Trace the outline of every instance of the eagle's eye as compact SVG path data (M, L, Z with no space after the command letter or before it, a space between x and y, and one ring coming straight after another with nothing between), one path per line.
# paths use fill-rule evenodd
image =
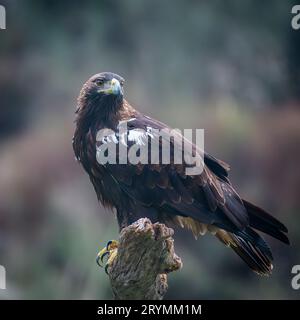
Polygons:
M99 79L95 80L96 85L98 86L102 86L104 84L104 80L102 79Z
M122 79L121 81L120 79L120 83L122 87L123 86L125 82L126 81Z

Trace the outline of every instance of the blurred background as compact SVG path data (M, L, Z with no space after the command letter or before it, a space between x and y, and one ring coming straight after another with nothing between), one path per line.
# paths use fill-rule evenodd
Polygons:
M96 253L107 241L118 237L117 221L111 212L104 210L97 202L93 188L82 168L75 162L71 145L76 99L83 82L93 74L102 71L111 71L126 77L126 99L141 111L177 128L205 128L205 150L231 164L231 180L243 196L270 211L288 226L292 245L288 247L267 237L274 251L275 267L271 278L263 278L256 275L234 254L210 235L195 241L190 233L177 229L175 240L177 254L183 259L184 266L181 271L170 275L167 298L184 299L299 299L300 292L291 288L291 267L300 263L300 206L299 201L300 179L300 32L291 28L291 9L294 1L216 0L209 1L109 0L101 1L1 0L7 11L7 29L0 32L0 264L7 268L7 290L0 290L0 299L112 299L108 277L95 263Z

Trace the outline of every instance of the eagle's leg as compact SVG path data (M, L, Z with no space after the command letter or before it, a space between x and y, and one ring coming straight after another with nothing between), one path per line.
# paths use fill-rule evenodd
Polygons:
M107 244L98 254L96 260L97 264L101 267L103 267L104 266L103 263L104 258L107 257L107 260L105 264L105 272L107 273L107 270L115 258L117 254L119 242L115 240L110 240Z

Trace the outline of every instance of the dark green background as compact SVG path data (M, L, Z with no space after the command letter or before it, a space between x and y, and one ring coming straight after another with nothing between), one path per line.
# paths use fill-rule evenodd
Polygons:
M81 167L75 162L71 146L76 99L83 82L92 74L102 71L116 72L126 78L125 96L139 110L178 128L205 128L205 150L232 164L231 179L242 195L269 210L289 227L292 246L288 247L268 238L274 250L275 266L273 275L269 278L262 278L252 273L237 256L209 235L196 241L188 232L176 230L176 252L183 258L184 266L181 271L170 275L168 298L220 299L299 298L300 293L291 288L291 269L294 264L300 264L300 222L299 214L300 164L300 75L299 61L300 31L294 31L290 28L292 1L160 1L156 0L64 1L31 1L12 0L0 2L7 9L7 29L0 32L0 262L7 270L7 290L0 292L0 298L95 299L112 298L108 279L95 263L96 252L110 239L118 237L117 223L113 215L98 205L93 189Z

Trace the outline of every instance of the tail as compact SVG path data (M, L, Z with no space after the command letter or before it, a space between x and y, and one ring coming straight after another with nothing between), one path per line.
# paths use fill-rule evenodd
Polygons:
M245 200L243 200L244 206L246 207L249 217L249 222L250 226L271 236L277 239L286 244L290 244L289 240L285 233L289 230L279 221L268 213L262 209L252 204Z
M284 234L288 232L287 228L280 222L269 214L263 210L244 200L243 201L249 215L249 221L250 227L246 227L244 230L231 233L221 229L217 231L216 236L226 245L232 248L244 261L253 271L261 275L269 275L272 271L273 267L272 263L273 259L271 249L261 236L251 228L254 228L267 234L289 245L289 238Z
M270 249L266 242L253 230L250 228L246 228L246 229L235 234L226 231L221 229L217 231L216 236L227 246L233 249L253 271L261 275L267 275L271 274L273 267L272 263L273 257Z

